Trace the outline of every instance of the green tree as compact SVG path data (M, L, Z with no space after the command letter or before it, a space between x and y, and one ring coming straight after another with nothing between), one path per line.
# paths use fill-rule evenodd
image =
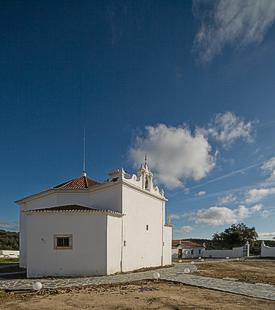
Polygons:
M18 250L19 248L19 233L17 232L11 232L3 230L0 230L0 250Z
M219 233L215 233L212 240L216 248L230 248L239 246L243 246L246 242L252 243L257 240L258 235L254 227L249 228L243 223L241 223L236 225L234 224L232 225L228 228L224 230L224 232Z

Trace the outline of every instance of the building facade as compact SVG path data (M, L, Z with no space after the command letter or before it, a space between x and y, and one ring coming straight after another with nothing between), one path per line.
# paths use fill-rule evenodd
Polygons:
M205 247L204 246L194 242L186 240L173 240L172 243L172 256L174 259L193 258L197 258L203 256L204 256L205 251Z
M125 272L147 267L157 267L171 264L172 227L165 223L165 204L167 200L164 195L153 182L153 175L145 161L136 175L131 175L120 169L113 171L107 181L100 183L88 178L85 173L80 177L64 183L50 189L17 201L20 206L20 266L27 268L27 277L106 275L121 272Z

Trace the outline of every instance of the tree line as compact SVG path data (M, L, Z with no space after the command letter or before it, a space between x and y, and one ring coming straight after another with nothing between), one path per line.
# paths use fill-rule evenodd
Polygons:
M19 233L17 232L13 232L2 230L0 230L0 250L19 250Z

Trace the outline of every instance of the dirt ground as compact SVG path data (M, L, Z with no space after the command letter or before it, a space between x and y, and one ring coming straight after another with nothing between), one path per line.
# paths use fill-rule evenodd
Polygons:
M9 293L0 295L0 309L21 310L36 310L53 309L57 310L82 309L185 309L235 309L275 309L275 302L256 299L233 294L226 293L182 285L169 282L162 282L145 281L126 285L106 286L75 289L60 290L52 292L42 291L38 293L20 294Z
M206 263L198 265L199 273L197 274L204 276L220 278L226 278L226 277L238 279L240 281L251 283L265 283L275 285L275 260L245 260L243 261L232 261L212 263Z

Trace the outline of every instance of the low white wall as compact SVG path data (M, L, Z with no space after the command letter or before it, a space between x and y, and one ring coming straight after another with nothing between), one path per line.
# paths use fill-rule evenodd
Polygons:
M18 258L19 256L19 251L13 250L0 250L0 257L3 258Z
M225 250L205 250L202 256L205 257L221 258L232 257L244 257L249 256L249 245L244 245L246 246L239 247L235 247L230 250L231 249ZM248 251L247 249L248 246Z
M261 246L261 257L275 257L275 247L270 247L265 245L263 241L262 243Z
M172 261L171 249L172 245L172 227L166 226L164 226L163 229L163 243L164 241L163 250L163 265L171 265Z

